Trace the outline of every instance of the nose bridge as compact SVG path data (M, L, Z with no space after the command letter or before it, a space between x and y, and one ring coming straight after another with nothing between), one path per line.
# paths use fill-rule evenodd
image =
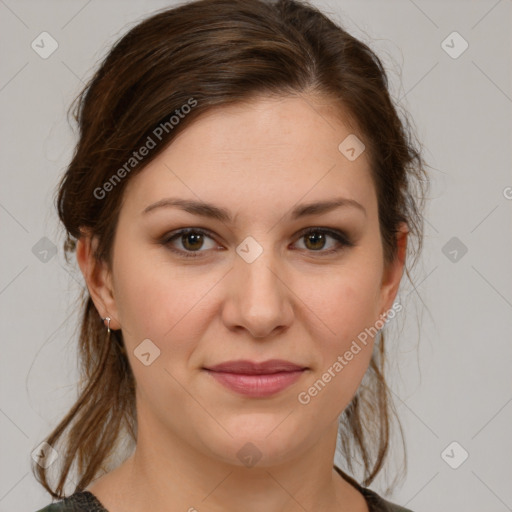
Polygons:
M264 298L267 302L274 301L280 294L280 285L276 275L280 266L276 259L276 255L274 250L270 243L270 237L267 237L265 247L251 237L240 244L237 250L239 256L237 264L237 270L240 274L240 281L245 291L244 295L260 302Z
M283 268L278 259L278 255L270 243L271 236L267 236L265 245L248 236L237 248L237 256L232 277L235 284L234 307L237 312L236 318L232 320L250 330L254 336L265 336L278 326L289 323L291 309L287 294L287 288L283 283Z

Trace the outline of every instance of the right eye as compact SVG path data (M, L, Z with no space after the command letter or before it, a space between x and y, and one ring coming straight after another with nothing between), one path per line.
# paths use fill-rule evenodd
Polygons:
M206 252L200 250L204 244L205 238L213 240L206 230L195 228L186 228L171 233L165 236L161 243L167 247L172 251L184 257L197 257L201 254L193 254L196 253ZM183 249L176 249L171 244L176 241L182 245Z

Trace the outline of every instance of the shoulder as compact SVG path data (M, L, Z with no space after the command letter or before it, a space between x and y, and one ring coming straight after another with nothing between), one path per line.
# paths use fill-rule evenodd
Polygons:
M413 512L411 510L391 502L383 498L374 491L373 491L368 488L362 488L363 495L364 495L368 503L370 512Z
M91 492L87 491L80 491L82 492L77 492L57 502L51 504L35 512L108 512Z
M334 465L334 468L337 473L349 483L355 487L364 497L368 506L369 512L413 512L408 509L393 503L383 498L374 491L361 485L352 477L339 468L338 466Z

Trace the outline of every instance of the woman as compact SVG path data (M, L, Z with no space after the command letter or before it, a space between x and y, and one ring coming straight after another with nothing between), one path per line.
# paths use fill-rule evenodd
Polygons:
M329 512L404 511L367 487L383 467L389 447L392 408L384 375L384 324L403 309L395 300L413 238L417 240L416 258L421 250L424 164L390 98L385 72L376 54L312 7L292 0L201 0L157 13L133 28L115 45L81 95L76 115L81 135L72 161L59 186L57 208L68 235L65 251L74 252L87 285L79 343L83 375L79 400L43 444L41 460L32 467L39 481L58 501L42 511L276 511L321 510ZM349 472L359 460L365 469L362 484L333 464L338 437ZM50 458L60 454L57 485L49 483ZM62 491L74 463L77 483L71 497ZM119 457L124 439L132 442L128 458Z

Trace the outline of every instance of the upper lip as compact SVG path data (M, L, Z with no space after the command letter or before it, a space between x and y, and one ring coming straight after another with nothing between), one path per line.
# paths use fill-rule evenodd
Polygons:
M307 367L295 364L289 361L278 359L272 359L260 363L247 360L234 360L221 363L214 366L206 367L205 369L218 372L241 374L269 374L283 372L290 372L303 370Z

